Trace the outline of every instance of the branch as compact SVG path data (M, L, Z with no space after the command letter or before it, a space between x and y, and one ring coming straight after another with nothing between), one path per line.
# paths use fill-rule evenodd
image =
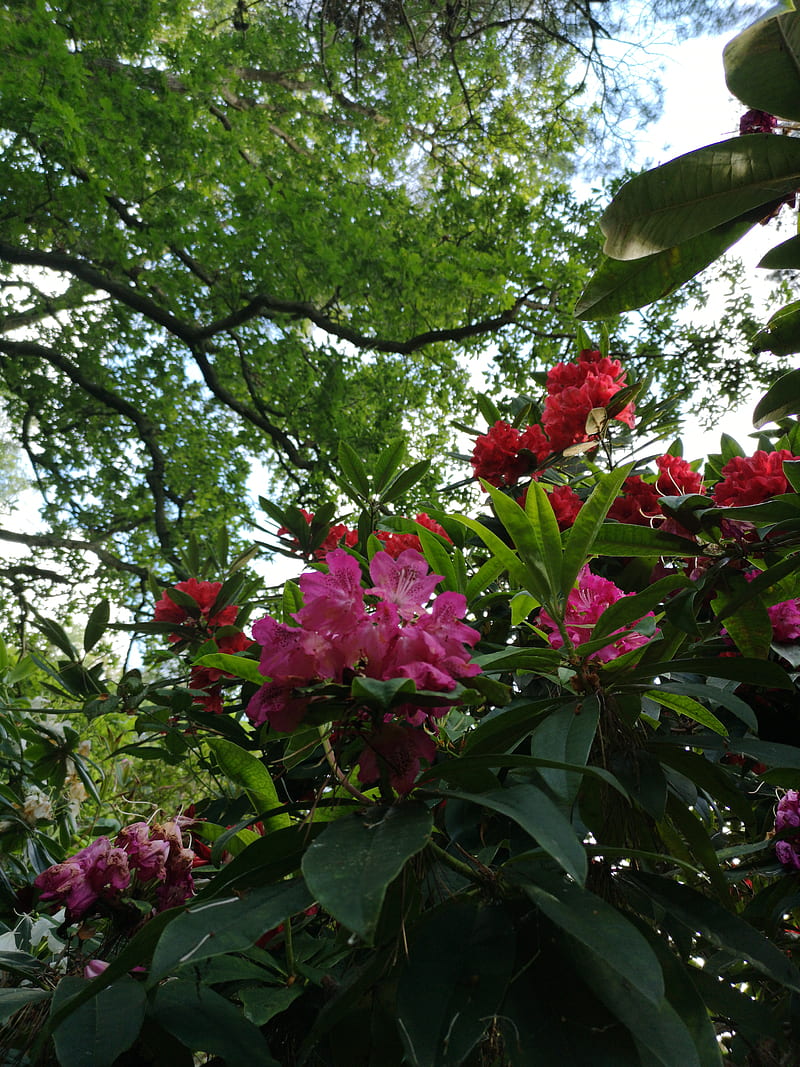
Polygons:
M154 526L159 542L167 560L180 572L183 568L174 553L170 526L166 511L167 492L165 486L166 461L157 440L158 431L151 421L137 408L119 395L87 378L76 366L58 352L34 342L9 340L0 338L0 351L12 356L27 356L43 360L60 371L84 391L133 423L151 460L151 470L145 475L154 500Z
M124 561L106 549L98 542L62 537L52 534L23 534L0 528L0 540L24 545L31 548L55 548L91 552L106 565L114 569L134 574L143 579L147 578L149 572L146 568ZM66 580L63 575L54 577L61 582Z

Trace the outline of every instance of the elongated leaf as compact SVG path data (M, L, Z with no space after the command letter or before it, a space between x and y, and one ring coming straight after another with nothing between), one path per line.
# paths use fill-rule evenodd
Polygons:
M749 134L714 144L689 153L636 177L624 185L601 218L601 227L606 235L605 254L618 259L635 259L676 246L754 209L791 193L800 185L800 143L793 139L765 134Z
M779 983L795 991L800 991L800 972L780 950L749 924L706 897L686 886L661 877L637 871L630 876L648 895L662 904L670 915L685 925L693 932L698 931L715 946L749 962L755 968Z
M723 254L757 223L758 219L750 212L744 216L719 225L680 244L634 260L622 260L603 257L598 268L581 295L575 309L575 316L580 319L593 321L612 317L626 311L645 306L670 294Z
M502 560L495 556L491 556L486 562L482 564L478 571L469 578L466 587L466 593L467 599L470 603L496 581L506 568Z
M522 784L511 788L484 793L473 793L448 791L448 796L454 796L505 815L522 827L576 882L584 883L587 867L586 853L571 823L546 793L532 785Z
M448 590L460 593L466 591L462 587L449 551L442 544L436 535L423 527L418 526L417 531L422 547L423 553L431 568L433 573L441 574L443 579L439 586L439 590Z
M501 566L501 570L507 571L510 579L518 588L527 589L529 580L529 575L528 571L516 553L493 532L479 522L466 516L456 515L456 519L479 536L493 554L497 564Z
M686 695L699 699L707 699L719 706L725 708L734 714L751 729L757 732L758 728L757 718L751 707L731 690L719 686L697 683L682 683L675 681L670 681L668 688L670 692L680 695Z
M376 494L380 494L397 472L405 456L406 450L405 438L401 437L391 439L375 460L372 471L373 489Z
M110 616L110 605L108 599L103 599L93 608L90 614L84 631L83 642L84 651L88 653L100 640L107 628Z
M699 657L695 659L678 659L650 664L635 673L634 677L692 674L707 677L716 677L735 680L768 687L793 690L794 685L784 669L777 663L742 657Z
M749 107L788 119L800 120L800 13L791 11L773 17L762 19L739 34L726 45L723 54L726 82L730 91Z
M559 587L562 549L560 532L553 510L546 493L538 483L532 482L528 489L525 510L504 493L484 482L484 487L489 491L496 514L510 536L525 567L527 578L524 587L538 599L540 603L550 604Z
M217 759L222 770L230 779L243 787L256 813L265 813L282 805L268 770L255 756L229 741L218 738L208 739L207 743ZM292 825L290 818L285 812L265 819L265 830L275 830Z
M705 870L718 898L724 903L730 901L730 890L710 838L701 820L682 800L670 793L667 803L667 813L671 821L686 841L692 854Z
M211 653L195 660L195 665L220 670L235 677L251 682L259 686L264 685L266 678L261 674L257 661L226 653Z
M576 705L559 709L545 719L533 733L531 750L535 757L582 765L586 764L597 730L600 712L600 706L596 696L591 696ZM566 813L574 801L581 783L580 775L552 769L543 769L541 774L560 801Z
M3 1024L16 1013L29 1005L48 998L52 995L48 990L31 987L10 987L0 989L0 1024Z
M756 266L769 269L800 269L800 235L796 235L776 246L764 255Z
M339 442L338 457L338 462L343 478L343 488L353 495L356 499L367 500L370 494L370 482L362 460L356 451L343 439Z
M601 959L648 1002L658 1005L664 996L664 983L661 968L650 946L640 932L616 909L595 894L579 886L564 882L551 890L530 882L521 885L524 891L549 919L597 957Z
M501 906L484 904L474 899L456 897L428 915L417 927L410 946L408 962L401 975L397 997L398 1022L410 1063L417 1067L459 1067L480 1039L497 1013L511 975L514 962L515 938L512 921Z
M396 500L420 481L430 468L430 461L426 459L417 462L410 467L400 472L381 494L380 498L382 502L389 503Z
M592 547L593 555L630 556L666 556L689 557L697 555L697 543L684 538L643 526L618 523L603 523Z
M642 592L631 596L626 596L617 601L604 611L592 630L591 636L593 640L614 632L619 629L636 621L660 604L666 595L679 588L685 588L693 583L685 576L681 574L668 576L654 583Z
M669 692L664 685L646 692L645 696L657 703L693 720L723 736L727 736L728 732L723 723L711 712L691 696Z
M560 591L565 597L573 587L580 570L592 552L594 541L603 529L604 521L626 477L630 474L633 464L627 464L615 469L601 477L589 497L582 506L569 533L564 551L560 582Z
M182 965L249 948L265 933L289 917L302 911L313 902L312 896L302 879L256 889L243 895L207 903L194 904L167 927L156 946L149 975L149 985L155 984Z
M406 803L392 807L370 809L366 813L344 817L328 825L304 855L302 867L307 884L320 904L340 922L370 945L373 940L386 890L412 856L416 855L429 842L433 824L431 812L422 804Z
M769 389L759 401L754 411L753 418L753 426L758 429L770 422L775 422L789 415L800 413L800 369L796 369L781 376Z
M755 353L766 351L779 355L786 355L800 351L800 301L795 301L781 308L771 316L765 326L757 332L752 341L752 348Z
M133 1044L137 1037L144 1019L146 1000L144 986L125 975L83 1004L62 1021L53 1034L59 1064L63 1067L111 1067L115 1060ZM89 984L84 979L68 975L59 982L53 995L52 1012L56 1011Z
M745 795L738 790L722 766L693 751L666 744L653 744L650 749L664 766L673 768L730 810L747 825L752 825L754 817L752 809Z
M48 640L67 656L71 660L76 660L79 658L76 650L63 628L56 621L37 616L36 615L34 624Z
M164 983L157 989L150 1012L156 1022L191 1050L210 1053L221 1057L227 1067L280 1067L270 1053L265 1039L258 1028L246 1019L232 1003L211 989L192 981L180 979Z

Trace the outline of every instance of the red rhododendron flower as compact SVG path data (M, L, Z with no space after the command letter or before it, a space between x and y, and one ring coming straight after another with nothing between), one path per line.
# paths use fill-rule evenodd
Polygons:
M418 535L411 533L400 533L380 530L375 532L377 537L383 544L383 550L395 559L403 552L409 549L422 552L422 545ZM421 525L444 538L447 542L452 543L451 539L442 526L425 513L421 513L416 516L416 522Z
M154 620L174 623L197 632L234 624L239 610L236 605L227 605L211 613L223 583L218 582L200 581L192 577L186 581L177 583L173 588L189 595L195 601L198 611L196 616L169 598L166 591L155 607ZM169 634L169 640L175 642L186 639L186 634Z
M638 475L632 475L624 480L621 496L617 497L608 512L608 517L622 523L650 526L663 524L664 516L658 502L661 494L655 486L646 482Z
M562 531L569 528L573 525L582 506L582 500L571 487L564 485L553 486L549 494L549 499L557 520L559 527Z
M514 485L524 473L528 466L528 459L519 456L521 431L502 420L498 420L484 435L478 437L473 450L472 463L475 476L484 480L495 486Z
M554 450L561 450L571 445L587 440L586 423L590 412L596 408L606 408L611 399L625 386L625 376L618 361L610 360L594 350L585 350L580 353L578 362L557 365L548 373L547 386L548 392L541 423ZM632 427L634 423L634 404L627 404L614 418Z
M656 458L656 464L660 470L655 485L660 496L670 496L690 494L701 494L705 492L701 474L693 470L687 461L680 457L669 455L663 455Z
M713 498L716 504L725 507L738 507L761 503L777 495L790 492L791 488L784 474L782 465L785 460L798 459L789 450L784 449L774 452L756 451L752 457L734 457L721 469L722 479L713 489Z

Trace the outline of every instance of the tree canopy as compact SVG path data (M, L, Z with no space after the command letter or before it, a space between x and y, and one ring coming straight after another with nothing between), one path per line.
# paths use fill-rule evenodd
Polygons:
M576 335L571 309L598 255L592 231L596 206L576 202L568 181L603 106L582 94L585 63L604 74L600 42L607 32L588 3L299 3L116 2L100 5L41 2L3 5L0 101L2 206L0 380L7 415L33 467L51 547L91 543L124 573L142 575L154 563L181 576L180 545L250 519L247 484L253 461L263 463L269 492L312 503L331 482L331 460L342 437L367 457L403 430L415 428L420 454L432 455L452 441L451 418L471 419L470 358L493 353L496 385L525 393L531 376L565 354ZM673 303L644 321L638 335L613 330L614 350L641 357L640 365L686 387L719 347L722 329L677 326ZM706 6L677 4L676 15ZM742 323L725 324L730 340Z

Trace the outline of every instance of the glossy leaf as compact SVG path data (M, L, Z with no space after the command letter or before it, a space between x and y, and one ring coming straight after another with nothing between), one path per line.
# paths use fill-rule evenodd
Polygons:
M305 854L302 867L307 884L318 901L334 918L370 945L374 937L386 890L412 856L416 855L429 842L432 828L432 815L425 806L412 802L385 808L372 808L363 813L346 816L327 826Z
M663 601L668 594L691 585L691 581L682 574L668 576L655 582L640 593L623 597L607 608L598 620L591 633L592 640L611 634L641 618Z
M753 424L756 430L771 422L775 422L789 415L800 413L800 368L780 376L759 401L754 411L753 418Z
M83 642L84 651L88 653L101 639L107 628L110 616L110 604L108 599L102 599L91 611L84 631Z
M484 486L490 494L496 514L511 538L524 565L527 577L523 587L544 604L550 603L558 588L562 550L561 537L552 507L546 493L537 482L532 482L528 490L525 510L504 493L484 482Z
M149 976L150 984L156 983L182 966L227 953L241 951L250 947L263 935L289 917L302 911L314 901L305 883L299 880L260 888L235 897L192 905L166 928L155 949Z
M755 334L752 343L752 350L757 353L766 351L779 355L787 355L800 351L800 301L795 301L780 309L772 315L764 327Z
M226 653L211 653L201 657L195 661L195 665L220 670L235 677L261 686L265 684L266 680L265 676L261 674L257 661L239 656Z
M726 82L730 91L749 107L788 119L800 120L800 14L794 10L760 20L740 33L726 45L723 54Z
M130 1048L139 1034L145 1014L146 997L143 985L126 975L120 978L79 1007L63 1020L53 1034L59 1064L63 1067L110 1067L120 1055ZM61 979L53 995L52 1012L56 1011L89 984L83 978L68 976Z
M521 888L552 922L567 933L594 956L599 958L645 1000L658 1006L664 995L664 983L661 968L650 946L640 932L616 909L592 892L567 882L560 883L551 890L528 881Z
M697 544L685 538L643 526L610 522L603 523L593 545L593 554L615 556L661 556L690 557L697 554Z
M626 464L600 477L590 496L583 504L568 535L564 551L560 580L560 592L565 597L573 587L581 568L594 553L593 544L602 531L607 514L617 496L626 477L630 474L633 464Z
M576 318L592 321L609 318L624 312L645 306L670 294L718 258L755 225L758 220L749 213L742 218L737 218L699 234L681 244L632 260L615 259L605 256L581 295L575 309Z
M800 143L792 138L776 137L770 134L751 134L734 138L693 151L632 179L623 186L601 218L601 226L607 238L603 251L614 258L627 260L640 258L672 247L737 218L760 205L768 204L794 191L800 184Z
M800 269L800 235L796 235L774 247L764 255L757 265L761 268L774 269Z
M262 762L255 756L231 742L221 738L211 738L206 742L216 758L223 772L233 781L243 787L253 807L255 813L264 814L282 805L269 772ZM291 825L291 819L287 814L281 813L269 817L264 820L265 829L273 831Z
M723 736L727 736L728 732L723 723L711 712L691 696L673 693L661 686L655 689L648 690L645 694L647 698L692 720Z
M155 1021L189 1049L213 1054L221 1057L227 1067L252 1067L256 1063L261 1067L280 1067L271 1055L265 1039L258 1028L246 1019L232 1003L213 990L193 981L177 979L158 986L150 1012Z
M501 1003L514 966L515 936L511 920L501 906L482 903L474 898L456 897L428 915L417 927L409 948L408 961L401 974L397 995L398 1023L410 1064L416 1067L459 1067L487 1030Z

